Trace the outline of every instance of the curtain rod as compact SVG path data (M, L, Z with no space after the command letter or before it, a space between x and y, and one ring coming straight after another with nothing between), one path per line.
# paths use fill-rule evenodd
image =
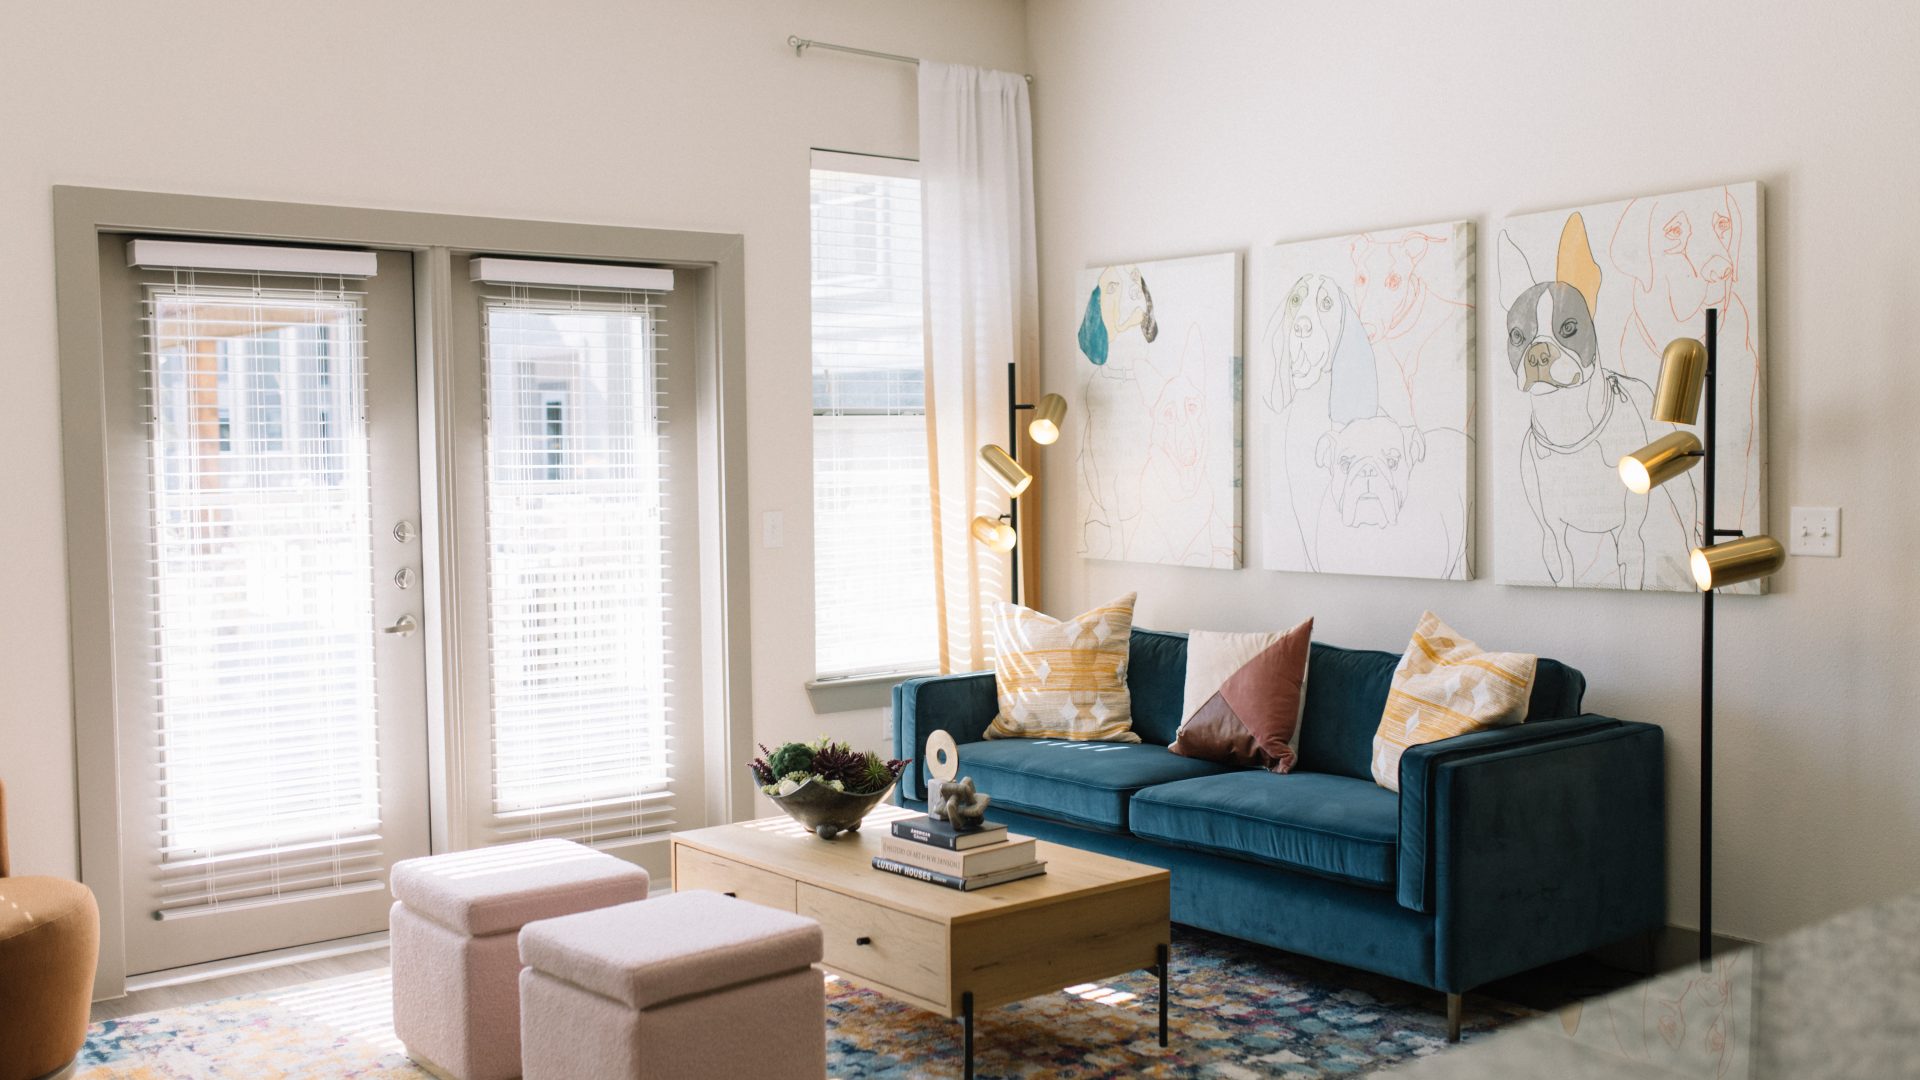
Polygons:
M785 42L794 49L797 57L804 55L804 51L809 48L816 48L864 56L878 59L911 64L918 66L921 61L917 57L883 52L801 38L796 35L789 35ZM1030 84L1033 80L1032 74L1027 74L1022 77Z

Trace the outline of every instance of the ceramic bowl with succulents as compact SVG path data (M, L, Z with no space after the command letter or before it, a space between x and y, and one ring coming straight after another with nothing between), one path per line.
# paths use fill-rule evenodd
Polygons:
M784 812L823 839L833 839L842 832L857 833L864 816L890 792L908 761L884 758L873 752L854 751L846 744L822 738L810 743L790 742L771 750L761 744L762 755L748 765L761 789Z

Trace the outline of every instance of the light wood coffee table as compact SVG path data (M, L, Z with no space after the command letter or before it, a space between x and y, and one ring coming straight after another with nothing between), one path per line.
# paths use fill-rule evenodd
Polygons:
M672 874L675 889L706 889L812 917L824 927L824 966L860 986L963 1022L965 1075L972 1078L974 1012L1141 968L1159 976L1159 1042L1166 1047L1169 952L1169 873L1164 870L1040 841L1037 856L1047 862L1047 874L967 893L872 869L871 863L892 820L913 814L885 805L869 816L863 829L826 842L785 817L692 830L672 837Z

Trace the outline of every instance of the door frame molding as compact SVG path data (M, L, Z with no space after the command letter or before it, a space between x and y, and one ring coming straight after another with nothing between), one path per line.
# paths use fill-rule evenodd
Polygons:
M343 244L413 253L422 458L423 603L435 617L426 620L431 826L435 851L462 845L460 815L448 812L463 799L461 676L454 640L443 628L459 625L457 575L484 572L454 557L451 524L456 503L451 261L454 250L540 257L644 262L674 267L702 302L694 337L700 456L702 538L720 557L702 570L706 815L714 823L751 817L753 792L729 764L752 757L747 495L744 238L739 234L496 218L56 185L52 190L71 668L81 879L95 894L101 914L101 948L94 993L97 1000L125 994L126 972L115 644L114 593L139 585L113 579L99 233L138 232L227 239Z

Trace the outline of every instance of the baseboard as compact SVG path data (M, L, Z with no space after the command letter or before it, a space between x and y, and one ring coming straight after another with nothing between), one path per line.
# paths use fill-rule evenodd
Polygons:
M1647 975L1673 970L1698 960L1700 935L1697 929L1674 926L1668 926L1658 931L1634 937L1588 952L1594 959L1609 966ZM1714 956L1751 947L1757 942L1715 933L1713 947Z
M386 947L388 935L385 930L358 936L253 954L130 977L126 982L127 993L206 980Z

